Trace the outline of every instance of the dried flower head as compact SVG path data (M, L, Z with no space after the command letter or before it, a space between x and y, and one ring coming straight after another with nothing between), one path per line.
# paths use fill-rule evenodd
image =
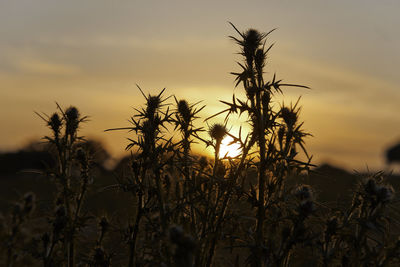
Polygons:
M191 117L191 113L189 105L187 101L185 100L179 100L178 105L178 112L181 118L183 118L183 121L188 124L190 121Z
M285 123L288 127L289 128L293 128L295 124L297 121L297 112L286 107L282 107L281 112L281 116L283 119Z
M74 135L76 132L78 128L79 123L79 119L80 115L78 109L72 106L65 111L66 121L66 130L67 134L72 135Z
M151 115L152 115L160 108L162 101L161 96L159 95L150 95L147 99L147 113Z
M75 107L72 106L68 108L65 112L65 113L67 120L72 121L76 121L78 120L80 115L78 109Z
M212 138L218 142L221 142L222 140L225 136L227 131L225 126L217 123L218 124L215 124L210 127L209 134L211 137Z
M62 125L62 122L58 114L59 113L55 113L49 118L48 123L48 124L55 134L59 132Z
M264 37L265 36L258 31L254 29L248 29L243 35L243 48L244 54L245 56L248 60L254 56L257 49L262 45L262 41Z

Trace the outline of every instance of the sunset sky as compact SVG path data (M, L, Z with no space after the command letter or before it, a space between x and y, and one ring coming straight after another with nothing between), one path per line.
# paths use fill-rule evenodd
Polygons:
M268 40L276 43L270 54L267 78L274 74L285 81L310 86L312 90L289 88L285 90L285 104L301 96L302 111L301 118L305 121L304 128L314 135L306 141L315 163L329 162L351 169L363 170L385 168L384 153L386 148L400 140L400 1L343 0L337 1L155 1L109 1L104 0L58 1L26 0L10 1L0 0L0 151L20 148L28 142L48 133L43 122L33 112L40 111L49 114L56 110L55 100L63 107L74 105L92 119L81 129L84 135L101 139L115 156L121 155L126 144L127 132L102 132L108 128L127 126L127 120L133 113L133 108L143 103L143 98L134 84L139 84L146 92L157 93L166 86L168 95L175 94L177 98L186 98L190 103L202 100L207 106L201 116L206 117L218 111L223 107L217 100L232 100L232 93L241 95L242 87L234 88L234 78L229 72L238 70L236 63L238 47L227 37L236 33L227 22L231 21L241 30L254 28L265 32L278 27Z

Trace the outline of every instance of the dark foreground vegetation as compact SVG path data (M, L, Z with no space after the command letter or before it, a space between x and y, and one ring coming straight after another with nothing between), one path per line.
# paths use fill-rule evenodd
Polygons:
M1 207L5 212L1 219L0 239L2 239L0 265L5 266L258 266L394 266L400 265L399 206L395 191L381 173L359 177L325 166L309 171L313 166L305 147L304 138L308 136L300 120L298 103L289 106L277 103L275 96L288 86L306 87L285 83L274 75L270 80L264 80L264 70L268 53L272 46L264 46L267 35L251 29L242 33L235 28L238 37L231 37L239 46L243 61L238 63L240 71L233 74L247 96L242 99L233 96L232 102L223 101L227 108L216 115L225 115L224 124L215 124L206 129L195 126L204 120L198 117L203 106L167 96L164 90L155 95L147 95L139 88L146 102L131 118L131 126L110 130L127 130L131 132L127 149L132 151L132 156L124 160L112 171L105 169L103 164L108 154L95 143L84 140L79 134L79 127L86 119L74 106L64 109L58 105L56 112L50 116L38 114L50 129L50 134L44 138L46 142L45 151L31 151L36 158L35 162L23 163L24 153L2 156L2 190L17 188L21 193L17 202L12 204L9 191L2 192ZM240 114L245 120L250 134L234 136L226 130L230 116ZM241 154L234 158L218 157L222 141L228 135L241 146ZM192 154L192 145L196 141L213 148L215 156L211 159ZM14 167L11 163L20 157L22 167ZM208 132L209 138L203 138L202 131Z

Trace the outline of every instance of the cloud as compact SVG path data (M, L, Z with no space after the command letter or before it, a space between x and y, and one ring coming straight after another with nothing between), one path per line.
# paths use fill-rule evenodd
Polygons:
M75 75L81 72L80 68L77 66L65 64L55 63L47 61L31 58L27 58L25 59L21 59L14 63L19 71L26 73L36 74L57 75Z

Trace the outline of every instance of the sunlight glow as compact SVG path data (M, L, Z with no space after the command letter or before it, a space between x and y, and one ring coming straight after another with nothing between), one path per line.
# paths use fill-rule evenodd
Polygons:
M230 142L233 141L232 137L228 136L227 136L222 140L219 154L219 158L228 157L232 158L237 156L241 154L242 151L241 150L240 144L236 143L229 145Z

